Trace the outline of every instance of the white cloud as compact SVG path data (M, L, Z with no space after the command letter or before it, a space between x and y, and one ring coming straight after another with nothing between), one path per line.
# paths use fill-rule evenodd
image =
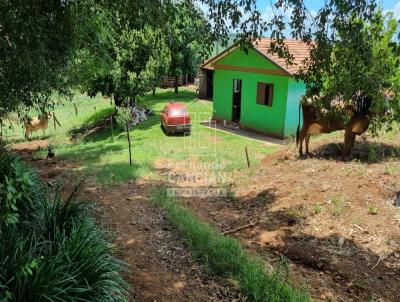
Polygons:
M394 16L398 19L400 19L400 0L395 6L393 10L394 14Z

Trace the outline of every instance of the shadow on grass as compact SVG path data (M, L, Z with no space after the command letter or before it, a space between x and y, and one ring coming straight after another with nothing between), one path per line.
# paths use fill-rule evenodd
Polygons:
M117 185L124 183L129 180L136 180L145 173L149 173L154 170L153 166L149 163L136 163L133 158L133 162L131 166L129 163L129 157L127 153L126 163L123 162L106 164L98 166L94 169L92 169L100 183L112 186Z
M346 160L354 161L358 161L366 163L374 163L400 159L400 146L393 145L389 145L384 143L370 142L356 142L354 147L350 155ZM343 160L341 152L343 144L334 143L330 143L319 146L316 150L316 154L314 155L316 158L332 160Z
M168 91L158 92L154 97L152 94L148 94L144 97L143 102L144 103L139 106L145 105L149 108L161 102L176 101L187 103L192 101L197 98L197 94L193 91L187 90L180 90L178 94L177 95L172 91L174 90L166 90Z
M80 161L96 161L100 156L110 152L118 152L124 149L124 145L117 145L113 144L107 145L95 145L83 144L78 147L80 148L73 147L69 147L65 150L59 155L57 155L57 147L56 150L56 156L67 159L74 159Z
M83 123L82 127L73 129L69 131L69 135L74 142L80 140L84 142L98 142L106 140L113 136L117 136L120 134L125 132L124 128L116 122L115 115L113 114L111 109L107 108L107 109L103 111L108 111L108 115L104 115L102 119L92 123ZM156 116L149 116L147 120L138 125L131 128L131 131L142 131L151 128L155 125L160 123L159 116L155 115ZM88 119L89 120L93 120L93 116ZM112 125L111 124L111 118L113 118Z
M73 146L64 150L58 154L56 148L57 159L71 160L80 163L80 169L83 173L92 175L96 177L100 183L108 185L117 185L131 179L135 179L147 173L151 173L154 169L151 162L139 161L135 156L135 149L132 150L132 165L129 164L129 153L128 146L123 144L101 144L82 143L79 147ZM105 162L100 158L106 154L110 160L109 162Z

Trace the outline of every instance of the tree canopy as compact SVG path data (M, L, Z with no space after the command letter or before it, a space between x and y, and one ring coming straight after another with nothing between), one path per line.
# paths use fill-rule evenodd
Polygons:
M72 11L67 2L41 0L43 1L0 1L0 51L1 55L0 66L0 111L5 112L16 110L19 104L30 106L45 99L54 90L61 90L63 86L62 70L67 63L70 52L74 44L74 40L70 15Z
M232 32L243 47L267 33L275 40L272 51L287 59L289 65L292 58L283 40L289 37L302 40L315 46L304 70L297 76L307 84L307 96L323 95L327 98L340 97L351 106L356 94L362 93L373 99L372 110L378 118L373 122L377 127L384 122L398 119L398 107L400 93L398 82L398 53L394 46L395 36L399 25L389 17L384 17L375 0L327 0L317 12L309 12L303 0L278 0L273 3L273 17L265 21L256 0L200 0L156 0L151 2L144 0L67 0L11 1L7 0L0 3L0 49L3 56L0 62L0 115L17 110L21 106L43 106L51 104L51 92L67 93L76 88L94 93L100 92L110 95L116 93L132 99L148 91L155 85L161 75L168 70L178 74L198 61L198 56L211 52L214 40L226 45ZM391 118L381 114L384 106L382 92L386 89L391 89L396 97L384 111L393 113ZM198 2L206 8L205 16L199 11Z

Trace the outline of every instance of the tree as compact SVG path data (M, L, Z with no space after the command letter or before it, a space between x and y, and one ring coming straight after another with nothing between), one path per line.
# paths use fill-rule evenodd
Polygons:
M212 44L214 42L210 33L206 29L206 21L202 12L191 2L183 2L175 5L174 10L168 15L170 16L164 30L166 35L167 43L171 53L171 62L169 70L169 74L175 77L174 85L176 95L178 92L178 77L184 75L189 74L193 74L197 71L198 67L207 51L207 46Z
M131 166L132 164L132 154L131 147L130 128L130 124L132 117L130 108L118 107L117 110L117 121L120 126L126 131L128 144L129 156L129 162Z
M117 87L111 75L118 75L118 70L113 71L116 58L115 45L119 43L113 39L126 30L130 36L131 32L151 28L156 32L164 27L176 3L186 3L193 4L194 1L156 0L150 2L146 0L64 0L12 1L6 0L0 2L0 50L2 57L0 64L0 114L21 110L21 106L29 107L34 106L41 108L52 105L53 101L49 96L54 92L67 94L77 87L83 90L94 92L93 84L111 95ZM241 12L234 0L230 0L223 2L208 0L203 2L210 5L210 22L205 23L205 28L212 33L213 39L223 39L229 28L223 22L224 17L233 19L232 25L236 26ZM150 77L150 73L158 73L156 63L149 62L147 71L138 76ZM249 11L245 3L255 3L254 0L243 1L244 12ZM123 45L117 45L118 49L123 49ZM119 65L121 70L126 67ZM124 86L119 82L118 87ZM207 48L211 48L212 42ZM136 71L128 75L132 76Z
M63 86L62 72L68 61L70 52L74 45L72 29L70 25L72 9L67 1L54 1L40 0L38 1L1 1L0 6L0 52L2 56L0 63L0 114L17 110L21 104L29 106L46 101L53 90L61 90Z
M126 99L133 100L142 95L150 91L153 86L154 79L160 74L166 74L170 61L170 54L161 31L147 26L141 30L124 30L115 45L116 59L112 73L116 93Z
M399 58L392 43L397 29L396 20L390 15L384 16L374 0L335 0L327 1L318 12L313 14L307 10L303 0L278 0L275 5L276 9L284 9L292 11L287 24L281 13L276 13L268 25L272 30L272 37L277 40L274 44L273 51L286 58L290 65L292 58L284 44L286 24L290 25L291 37L301 39L312 46L310 58L305 62L305 67L297 76L306 83L306 97L323 96L315 99L315 106L336 115L337 117L346 119L346 113L338 108L331 108L331 101L337 98L342 100L347 108L356 106L355 99L360 95L365 99L371 100L371 128L374 132L385 124L390 125L392 121L399 120L399 104L400 98L399 75ZM395 94L395 99L387 103L382 93L389 88Z

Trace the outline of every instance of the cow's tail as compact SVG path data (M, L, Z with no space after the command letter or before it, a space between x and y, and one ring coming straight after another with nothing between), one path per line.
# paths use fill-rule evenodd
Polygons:
M300 125L301 119L300 121L301 117L300 115L301 113L301 101L299 104L298 119L298 125L296 133L296 147L297 147L299 143L300 133Z

